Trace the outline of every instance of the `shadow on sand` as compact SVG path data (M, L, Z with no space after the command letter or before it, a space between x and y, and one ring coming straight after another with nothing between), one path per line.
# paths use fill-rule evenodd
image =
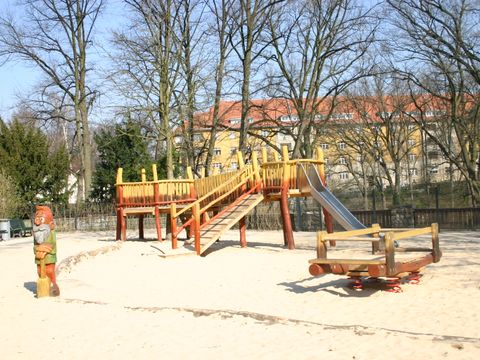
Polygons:
M34 294L35 296L36 294L36 290L37 286L36 282L31 282L31 281L29 282L24 282L24 288L28 290Z
M351 280L345 278L341 278L315 285L306 285L302 284L312 280L316 277L310 277L299 281L287 282L280 283L277 285L284 286L288 292L289 291L298 294L321 291L342 297L368 297L380 291L385 291L389 289L385 281L371 278L362 279L363 289L359 290L354 289L351 285Z

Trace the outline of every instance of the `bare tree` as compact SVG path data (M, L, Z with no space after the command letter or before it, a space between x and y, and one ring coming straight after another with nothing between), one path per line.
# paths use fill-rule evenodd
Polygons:
M104 6L104 0L21 0L20 4L25 12L23 18L18 21L11 16L0 16L0 56L29 62L41 70L47 80L43 91L51 90L59 93L62 100L62 106L71 106L73 110L77 141L80 154L81 165L78 177L78 200L80 201L88 196L91 186L92 177L91 138L88 116L90 110L95 99L95 93L87 83L87 74L89 70L87 59L88 50L91 46L97 19Z
M365 79L354 90L347 92L345 103L358 118L358 122L352 126L338 127L336 131L341 134L348 147L341 152L344 157L352 154L360 154L367 160L376 164L382 169L382 175L392 190L393 198L393 205L400 205L403 180L414 170L407 166L406 173L404 170L409 161L409 156L418 154L419 144L415 136L417 129L410 117L411 99L400 86L398 81L388 81L387 77L376 76L369 80Z
M388 7L396 34L401 34L392 46L396 51L396 67L398 72L410 82L413 101L417 104L418 114L412 117L422 127L428 138L436 144L442 153L458 170L467 182L473 206L480 204L480 173L479 169L480 125L480 50L480 35L478 21L480 13L479 1L471 0L444 1L440 0L410 0L406 1L388 0ZM445 142L445 138L441 137L428 126L432 119L425 114L432 111L445 111L436 118L447 124L454 141ZM426 94L430 96L428 102L424 102ZM398 60L402 61L403 67L398 65Z
M206 42L205 15L207 4L202 0L177 0L176 6L178 15L176 20L174 36L176 61L179 63L179 82L176 89L174 89L175 107L182 131L183 137L182 143L187 165L195 169L194 133L195 121L194 117L195 113L198 109L199 95L204 86L204 71L202 71L206 66Z
M120 93L127 101L124 110L129 113L136 113L135 117L143 118L146 125L151 125L151 133L157 137L157 154L162 153L166 155L167 178L174 178L174 137L173 130L179 123L173 121L172 110L174 99L173 93L177 84L179 75L179 65L176 60L174 34L179 9L174 0L124 0L131 10L133 19L130 28L124 31L114 34L114 42L119 52L115 57L117 71L110 77Z
M212 24L210 25L209 34L214 40L213 41L217 44L217 48L215 52L217 55L214 61L215 65L214 74L213 107L211 117L211 122L210 134L206 150L207 154L205 164L206 175L208 176L211 167L218 130L220 124L221 116L220 107L222 99L224 80L226 72L226 63L232 49L230 46L229 39L227 35L227 28L230 16L230 12L233 5L233 0L222 0L218 1L208 2L208 7Z
M295 143L293 151L293 157L312 156L314 139L314 130L320 122L320 114L327 115L332 112L335 102L331 100L352 83L370 73L369 66L365 65L364 57L369 47L373 42L378 20L373 9L364 9L352 0L331 0L327 1L315 0L313 1L291 1L269 17L268 26L272 43L272 51L267 54L273 59L276 66L267 73L267 80L270 90L270 96L289 99L297 115L288 123L291 128L290 133ZM330 107L325 114L325 106L321 107L327 98Z
M245 153L247 149L247 139L249 122L248 117L249 110L251 105L250 100L251 91L250 87L252 78L253 64L270 44L270 40L267 39L265 30L269 19L275 10L276 6L285 0L240 0L233 3L228 30L228 38L232 47L240 62L241 70L241 93L242 105L239 135L239 150Z

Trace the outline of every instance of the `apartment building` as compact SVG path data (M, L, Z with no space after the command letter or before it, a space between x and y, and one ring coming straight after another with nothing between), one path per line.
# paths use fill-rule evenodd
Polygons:
M388 185L399 181L402 186L424 181L435 182L449 179L452 167L443 157L437 144L428 138L425 132L414 120L419 115L428 123L429 131L443 131L440 120L445 111L429 107L420 115L414 105L402 99L401 107L396 98L388 98L381 101L371 98L349 99L325 99L315 106L315 110L303 115L303 123L308 123L303 130L303 139L307 138L311 148L321 147L324 152L328 180L334 186L359 186L360 183L380 179ZM251 101L247 126L249 135L247 139L249 151L261 151L262 147L266 148L270 158L285 144L291 151L298 140L302 124L301 118L290 100L284 99L260 99ZM218 173L238 168L236 153L238 148L241 111L241 101L224 101L220 105L212 166ZM213 108L205 112L197 114L194 139L195 153L198 157L198 163L201 167L206 157L206 145L209 139L212 126Z

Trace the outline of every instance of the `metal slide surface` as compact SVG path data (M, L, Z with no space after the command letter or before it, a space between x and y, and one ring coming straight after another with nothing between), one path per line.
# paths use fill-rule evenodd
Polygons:
M311 164L299 164L301 170L296 173L300 176L304 175L306 181L299 181L300 184L308 185L309 189L302 189L302 191L309 190L313 198L320 203L345 230L365 229L367 227L359 221L329 190L324 186L316 167Z

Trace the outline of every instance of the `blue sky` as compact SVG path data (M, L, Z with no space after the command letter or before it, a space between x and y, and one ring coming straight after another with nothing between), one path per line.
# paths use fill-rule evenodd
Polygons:
M0 66L0 117L7 120L11 117L13 111L18 101L18 95L28 95L28 93L41 79L41 73L33 67L24 62L18 61L10 61ZM122 22L127 18L122 14L123 6L120 0L107 0L107 5L101 18L99 18L97 24L101 32L97 38L104 44L106 44L109 36L108 31L113 28L120 26ZM0 14L11 12L17 17L22 17L22 9L16 5L16 0L0 0ZM102 58L93 53L91 57Z

